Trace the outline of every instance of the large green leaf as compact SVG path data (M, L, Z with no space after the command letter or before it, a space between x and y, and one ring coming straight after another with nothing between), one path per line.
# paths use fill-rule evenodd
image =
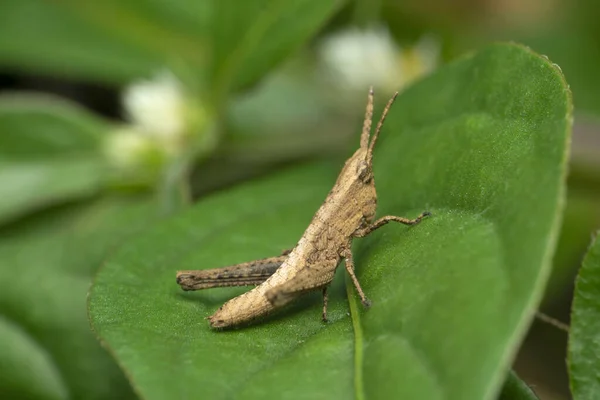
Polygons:
M72 206L39 214L20 223L11 225L0 230L0 344L0 398L77 399L108 399L133 397L129 384L106 352L97 342L90 330L86 315L86 295L93 273L106 255L127 236L152 221L154 213L145 199L105 199L89 205Z
M575 294L572 309L570 334L569 339L569 371L572 394L575 400L580 400L597 398L600 393L600 377L597 372L600 365L600 236L597 235L584 260L576 282Z
M413 216L427 208L435 215L414 227L390 225L353 245L359 280L374 304L368 311L362 308L351 284L346 284L347 298L341 285L344 275L339 273L330 296L330 324L321 323L319 294L310 295L289 309L245 329L211 332L204 318L214 312L220 304L245 289L221 289L183 294L174 280L176 269L211 268L276 254L294 245L335 179L339 165L313 165L299 168L208 198L190 210L149 231L114 254L98 274L91 293L89 311L94 328L112 350L140 393L149 399L210 397L214 398L323 398L492 399L498 392L509 365L543 292L559 222L571 119L570 93L559 70L550 62L517 45L497 45L449 65L402 94L390 114L375 156L375 177L379 193L379 215L391 214Z
M49 96L29 95L3 95L0 99L0 187L5 188L0 200L0 224L40 208L65 201L89 196L96 193L103 185L107 167L101 152L102 135L110 128L109 124L70 103Z

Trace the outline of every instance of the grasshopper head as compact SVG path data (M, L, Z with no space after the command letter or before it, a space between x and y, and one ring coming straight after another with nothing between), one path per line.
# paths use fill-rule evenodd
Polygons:
M373 150L383 124L388 112L398 93L396 93L388 102L376 127L375 133L371 136L374 91L371 86L369 91L368 100L360 143L360 147L347 162L340 176L340 182L352 182L352 189L353 197L361 209L365 221L370 222L375 216L377 198L373 174L372 159L373 161Z

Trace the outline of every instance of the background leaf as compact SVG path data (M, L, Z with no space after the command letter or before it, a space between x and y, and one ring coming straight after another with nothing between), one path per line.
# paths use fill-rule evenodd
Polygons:
M5 222L31 211L71 200L84 198L97 194L102 184L104 175L103 171L104 163L96 158L89 159L85 158L70 158L65 160L19 161L0 162L0 185L12 188L0 199L0 221Z
M33 72L67 76L114 82L121 82L151 72L164 63L163 56L152 49L145 48L122 35L102 29L80 18L70 10L60 6L60 2L48 2L44 0L3 0L0 4L0 61L3 66Z
M598 366L600 362L600 344L599 340L600 324L600 236L596 236L585 258L577 279L572 309L569 342L569 371L572 394L575 400L596 398L600 390L600 378L598 374Z
M111 348L141 394L150 399L203 396L214 398L263 398L267 395L294 398L356 398L489 399L497 395L511 360L540 299L547 277L558 225L571 120L570 94L559 70L548 61L517 45L498 45L447 66L401 95L389 117L375 156L375 177L379 192L379 213L412 216L428 208L435 216L413 228L393 224L354 244L360 283L375 304L367 311L362 309L350 284L348 300L342 295L343 274L338 274L331 296L330 324L321 324L319 294L310 295L288 310L288 315L276 314L260 324L224 332L211 332L203 318L244 288L183 294L174 282L175 270L216 267L276 254L295 244L334 181L340 165L314 165L292 170L206 199L190 210L159 226L120 249L97 275L88 307L93 326Z
M138 0L127 2L123 2L111 0L100 2L82 2L71 0L63 0L61 5L67 12L71 12L78 17L94 26L108 37L115 36L121 37L125 41L133 44L139 49L144 49L161 56L162 62L159 67L184 63L194 70L201 69L207 62L207 48L209 44L208 29L208 22L212 14L213 3L205 1L177 0L170 2L163 0Z
M67 153L79 153L83 151L96 151L103 134L111 127L108 123L74 104L58 97L34 93L22 94L15 94L3 93L0 97L0 159L58 155L63 155Z
M68 390L52 360L47 351L42 347L18 325L0 315L0 373L0 394L6 398L57 399L63 399L68 397Z
M210 81L214 86L214 95L221 100L230 92L252 83L261 77L275 65L308 40L344 2L336 0L327 0L321 1L303 0L291 2L283 0L254 0L241 3L235 0L215 1L215 17L212 21L212 33L214 42L212 56Z
M107 171L107 164L101 153L102 137L111 126L106 122L70 103L49 96L27 95L3 95L0 99L0 187L10 188L0 198L0 224L42 207L93 195L102 187Z
M51 3L40 0L6 0L0 6L0 63L9 67L118 83L149 74L166 67L197 76L207 89L211 89L219 102L223 102L230 92L253 83L309 39L344 4L343 0L312 1L252 0L242 2L216 0L199 2L190 0L164 1L137 0L125 3L116 1L86 2L67 0Z
M0 367L0 398L21 398L28 392L33 398L54 399L109 399L134 397L128 383L104 349L100 347L90 330L86 316L85 301L91 275L109 251L126 237L153 220L154 211L143 198L120 199L103 199L89 205L70 206L45 212L17 224L10 225L0 230Z

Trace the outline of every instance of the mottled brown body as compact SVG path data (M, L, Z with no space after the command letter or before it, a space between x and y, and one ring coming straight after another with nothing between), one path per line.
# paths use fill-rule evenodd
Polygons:
M365 296L355 275L351 249L352 238L362 237L390 221L413 225L429 214L425 212L414 220L389 215L373 222L377 205L377 197L372 168L373 149L388 111L396 96L388 102L372 138L370 136L373 106L373 89L369 93L366 114L359 148L346 162L335 184L295 247L287 254L280 256L213 270L181 271L177 273L177 281L185 291L222 286L260 285L253 289L227 302L209 317L210 325L215 328L226 327L250 321L288 303L306 291L323 288L324 300L323 317L326 321L327 287L333 279L336 269L342 258L345 259L346 268L365 306L371 304Z

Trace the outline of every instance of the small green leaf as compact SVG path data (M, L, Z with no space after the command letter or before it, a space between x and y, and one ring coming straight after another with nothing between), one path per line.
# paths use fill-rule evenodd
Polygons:
M570 333L569 338L568 359L571 391L575 400L594 399L600 394L600 377L598 370L600 363L600 236L597 235L586 256L576 281L575 293L572 308Z
M94 328L112 350L140 393L147 399L186 397L227 398L323 398L492 399L499 393L503 379L541 297L546 282L559 221L571 120L570 93L559 70L545 59L518 45L497 45L449 65L400 95L389 116L375 154L374 170L379 199L378 215L414 216L428 208L434 216L413 227L392 224L353 244L358 277L373 306L364 311L350 282L346 284L349 297L344 296L344 272L338 273L330 295L330 324L320 322L320 293L313 293L291 307L247 328L218 332L210 330L205 319L227 299L248 289L240 288L183 293L175 283L175 270L212 268L282 253L282 249L293 247L333 183L340 166L313 165L299 168L213 196L125 245L110 258L98 275L90 296L89 313Z
M105 350L99 345L90 329L86 316L86 297L92 274L110 251L127 237L155 219L154 210L145 198L119 199L103 199L92 204L65 207L45 212L0 230L0 352L0 398L78 399L109 399L133 397L129 384Z
M107 171L107 165L101 153L101 137L111 127L108 123L70 103L50 96L32 95L3 95L0 99L0 187L7 188L0 198L0 224L44 207L70 200L88 197L98 192L103 185Z
M521 380L515 372L511 370L508 375L505 381L500 395L498 400L538 400L538 398L534 392L526 383Z
M565 292L565 285L570 284L581 265L582 255L586 252L589 245L590 233L600 226L600 194L596 195L591 191L585 189L581 190L583 185L588 188L598 187L600 190L600 181L580 184L573 183L575 173L572 162L570 166L566 206L563 213L563 221L553 261L552 273L544 295L546 301L551 302Z
M0 4L0 62L3 66L40 73L48 73L116 82L126 81L136 76L152 72L162 64L162 56L153 51L112 32L101 29L87 22L55 2L48 2L44 0L3 0Z

